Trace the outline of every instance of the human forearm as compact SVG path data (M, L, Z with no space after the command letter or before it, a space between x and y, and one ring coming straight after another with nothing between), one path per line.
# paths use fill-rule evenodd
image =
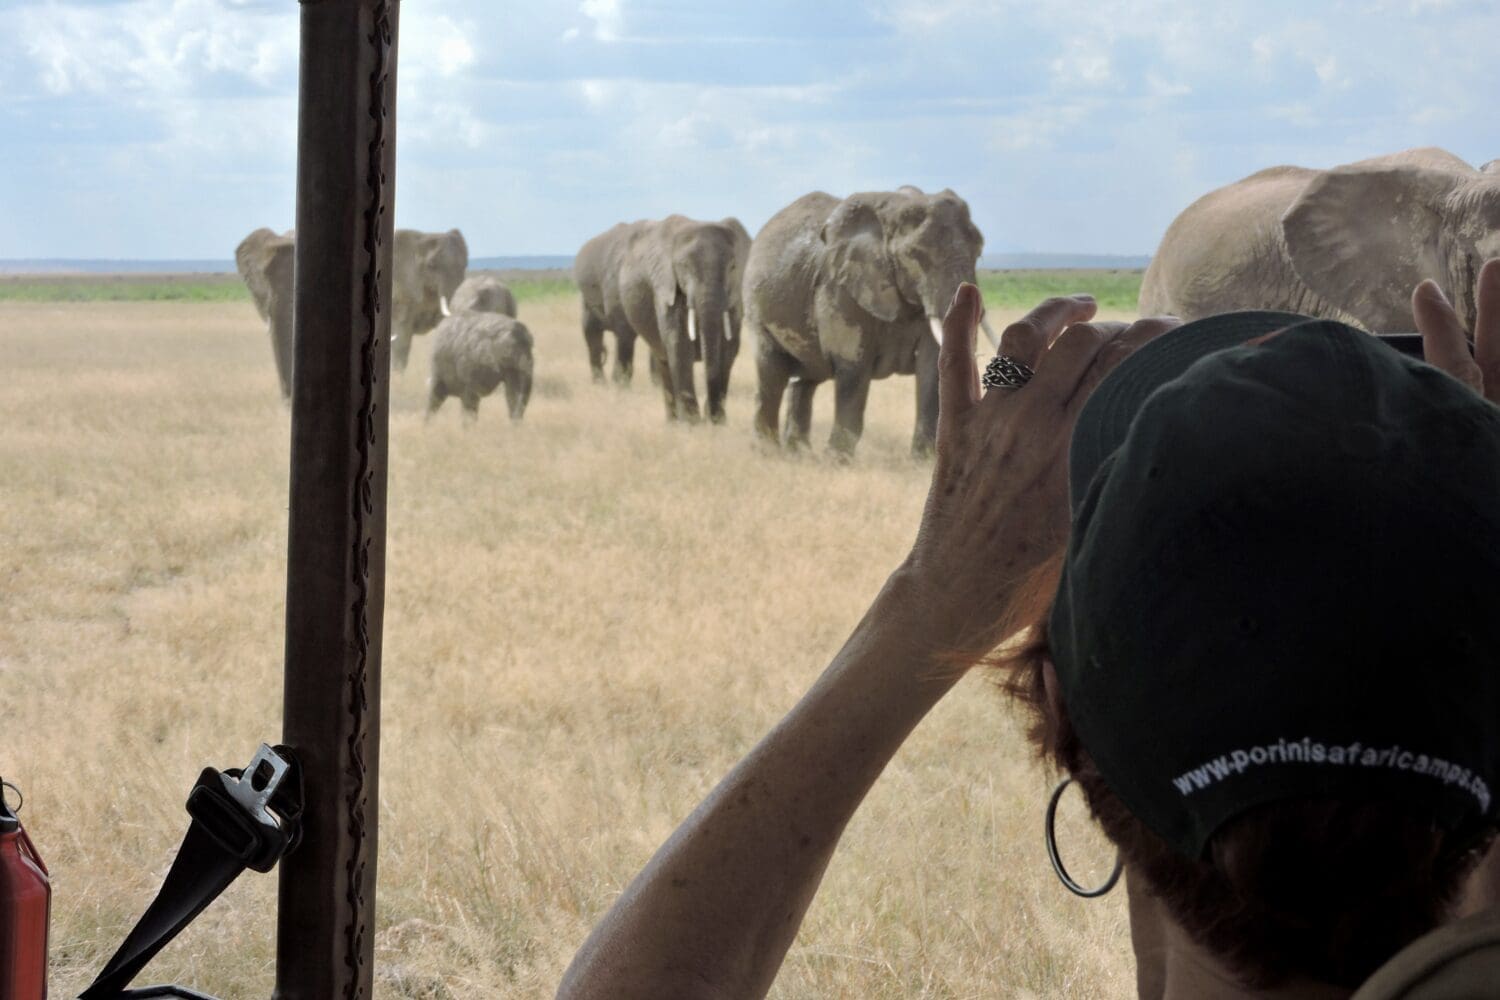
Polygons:
M785 718L747 755L659 850L584 943L563 980L560 997L761 996L767 991L797 930L846 823L907 735L957 680L963 668L944 657L937 634L906 574L895 574L827 670Z

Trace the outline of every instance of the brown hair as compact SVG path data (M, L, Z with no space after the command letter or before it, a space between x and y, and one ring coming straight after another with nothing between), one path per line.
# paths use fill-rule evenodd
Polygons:
M1047 623L1063 560L1061 551L1024 582L1004 618L1006 634L1017 637L992 660L1000 685L1030 711L1030 739L1040 759L1070 774L1081 787L1092 815L1151 893L1161 899L1176 922L1248 986L1265 989L1296 975L1349 988L1357 987L1400 948L1442 922L1487 843L1459 842L1427 819L1389 800L1293 799L1251 809L1227 823L1211 838L1204 860L1183 857L1140 822L1111 791L1076 735L1063 705L1050 705L1043 674L1050 656Z

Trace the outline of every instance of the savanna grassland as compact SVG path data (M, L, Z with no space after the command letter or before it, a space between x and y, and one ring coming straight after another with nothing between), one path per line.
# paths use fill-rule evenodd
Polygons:
M911 542L930 471L908 457L915 387L908 377L876 383L856 463L761 455L752 444L753 350L740 353L723 428L669 426L643 368L629 391L590 384L574 293L558 278L521 286L521 314L536 336L537 386L523 424L512 426L495 398L466 429L455 402L423 421L427 345L420 341L392 389L377 994L388 997L549 997L582 936L672 828L818 675ZM279 735L289 415L278 399L266 333L237 280L125 281L131 293L98 292L99 281L0 283L0 772L26 789L25 820L53 872L52 994L71 997L89 981L155 891L187 823L181 802L201 766L243 764L258 743ZM1118 997L1133 993L1123 890L1093 903L1069 897L1048 869L1040 829L1050 777L1028 758L1014 710L982 676L967 678L911 737L851 824L772 995L785 998ZM229 999L270 995L275 878L247 874L148 968L142 982L182 982ZM1050 291L1094 291L1114 317L1130 311L1139 274L986 274L991 317L1003 320ZM1073 802L1060 836L1085 879L1106 871L1110 857ZM832 390L822 390L813 433L821 444L831 424Z

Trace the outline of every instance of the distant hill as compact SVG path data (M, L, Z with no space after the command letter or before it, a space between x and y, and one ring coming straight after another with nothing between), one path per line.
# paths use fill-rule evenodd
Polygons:
M0 259L0 274L194 274L235 273L233 260L191 259L175 260L81 259L50 258L46 259ZM978 267L988 270L1055 270L1078 269L1105 270L1137 270L1145 268L1150 258L1144 255L1110 255L1055 253L998 253L982 255ZM470 269L494 271L566 270L572 268L572 255L473 256L470 261Z
M1059 270L1078 269L1101 270L1140 270L1146 268L1150 261L1149 255L1117 255L1054 253L1020 253L989 253L981 256L978 263L979 268L994 270Z

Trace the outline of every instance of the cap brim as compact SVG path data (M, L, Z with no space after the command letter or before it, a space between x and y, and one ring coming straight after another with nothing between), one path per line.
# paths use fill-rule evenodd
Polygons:
M1070 505L1076 512L1101 464L1123 444L1134 418L1150 395L1164 384L1177 378L1202 357L1294 325L1311 321L1309 316L1275 311L1243 311L1212 316L1190 322L1160 336L1133 353L1102 381L1081 411L1072 436L1069 461Z

